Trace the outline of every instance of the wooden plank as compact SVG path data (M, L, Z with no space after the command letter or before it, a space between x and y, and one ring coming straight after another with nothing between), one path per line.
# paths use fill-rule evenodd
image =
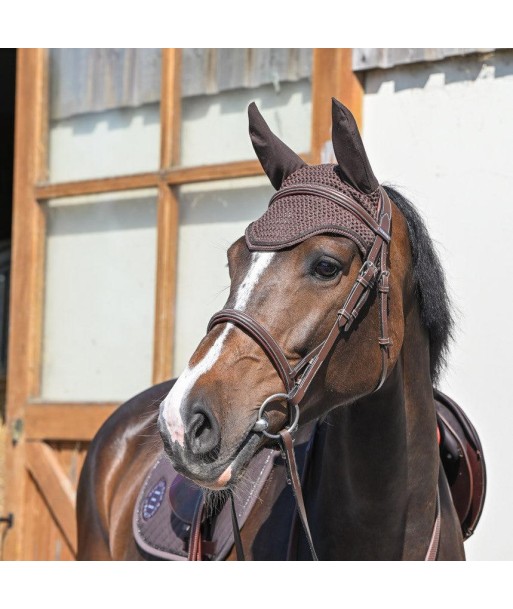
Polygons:
M43 313L45 274L46 233L46 214L38 204L34 211L36 226L34 233L34 248L36 253L33 259L33 265L30 271L33 277L32 322L30 329L29 346L31 350L30 361L33 362L29 389L29 396L39 395L41 379L41 366L43 331ZM39 132L36 137L36 181L42 181L48 179L49 84L49 50L45 49L43 57L44 63L40 85L41 89L41 103L39 113L40 119L37 124Z
M5 509L15 514L15 526L7 532L4 542L4 558L10 560L23 557L24 531L25 490L28 478L25 468L25 445L23 433L17 433L23 423L26 403L32 390L37 384L39 364L38 360L40 323L41 278L37 276L40 271L41 242L44 238L44 217L34 195L34 184L41 176L45 144L42 140L47 118L46 110L47 55L45 49L18 49L17 55L15 126L15 141L11 288L6 420L9 432L6 459L6 490Z
M313 58L312 91L312 163L334 162L331 140L331 129L332 125L331 110L331 98L335 97L351 110L360 129L362 125L363 87L358 77L352 70L352 49L344 48L333 49L321 48L315 48Z
M146 173L95 179L49 184L38 183L34 191L36 199L40 201L75 196L141 189L155 187L163 183L173 186L199 182L258 176L264 174L260 164L257 160L248 160L189 167L174 167L154 173ZM312 156L309 152L299 154L307 163L312 161Z
M487 53L497 50L494 48L355 48L353 51L353 70L357 71L373 69L388 69L395 66L414 63L439 61L443 59L458 56L481 53Z
M262 168L258 160L250 160L246 161L239 161L184 168L180 167L174 168L163 175L168 184L173 185L180 185L190 183L256 176L264 174ZM311 155L308 153L303 153L299 155L307 162L311 162Z
M69 479L63 471L53 450L43 442L26 442L26 466L34 478L51 511L52 515L62 531L70 548L76 554L77 534L75 510L76 502L76 493Z
M171 377L173 365L173 353L175 322L176 292L177 252L179 221L179 204L174 190L164 182L159 187L157 222L157 267L155 301L154 343L153 356L153 382L158 383ZM160 162L162 171L179 163L180 156L181 114L181 51L177 49L164 49L163 56L161 114L161 151Z
M90 441L104 422L117 408L120 404L114 403L42 403L31 403L26 406L25 419L25 434L27 440L65 440Z
M179 163L180 128L181 120L181 49L168 48L170 49L162 49L162 66L160 111L161 127L161 137L160 166L161 170L168 168Z
M41 491L34 477L28 472L28 481L25 498L26 508L25 539L23 560L42 561L50 561L75 560L75 555L70 547L62 530L55 520L48 503Z
M62 561L75 559L75 555L70 548L61 529L55 520L46 499L43 495L34 477L30 474L26 495L27 514L26 523L26 536L25 553L24 557L28 560ZM78 477L86 455L87 443L75 442L64 442L60 441L48 443L59 463L62 470L69 479L73 488L77 487Z
M83 195L104 193L147 188L158 186L160 177L158 172L154 172L102 178L76 181L48 184L38 183L35 188L35 196L39 201L78 195Z
M159 187L158 216L157 265L156 283L153 364L153 382L157 383L171 378L173 367L173 351L175 328L176 295L177 256L179 221L179 203L177 199L175 190L165 184Z
M254 160L182 168L178 166L161 172L138 174L51 184L38 184L35 189L35 197L40 201L73 196L95 194L156 187L162 182L172 185L179 185L189 183L232 178L257 176L263 173L259 162Z

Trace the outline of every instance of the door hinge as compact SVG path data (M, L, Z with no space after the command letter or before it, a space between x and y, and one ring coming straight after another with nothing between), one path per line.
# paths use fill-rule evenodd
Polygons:
M14 521L14 513L10 513L6 516L0 516L0 523L7 523L7 529L9 529L13 527Z

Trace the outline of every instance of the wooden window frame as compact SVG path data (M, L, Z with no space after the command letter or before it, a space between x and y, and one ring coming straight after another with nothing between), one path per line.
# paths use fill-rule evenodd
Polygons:
M49 199L155 187L158 192L157 215L157 256L152 382L156 383L172 377L177 268L176 261L179 221L179 203L176 188L183 184L262 175L262 170L258 160L251 160L187 167L178 167L181 118L181 49L162 49L160 165L158 171L60 183L49 183L47 179L48 118L48 49L18 49L17 70L12 272L7 398L8 451L7 456L7 505L16 510L16 518L23 522L24 490L28 471L42 481L40 486L50 508L55 504L56 518L70 548L74 549L74 526L70 519L71 502L66 508L58 508L58 501L70 495L70 490L57 467L45 441L54 440L89 441L118 404L105 402L85 402L59 403L39 399L40 389L43 302L44 294L44 253L46 233L45 216L41 203ZM331 141L331 96L335 96L349 107L361 125L363 87L352 69L352 49L313 49L311 150L301 156L309 163L321 163L327 142ZM14 558L22 556L23 525L8 536L4 556Z

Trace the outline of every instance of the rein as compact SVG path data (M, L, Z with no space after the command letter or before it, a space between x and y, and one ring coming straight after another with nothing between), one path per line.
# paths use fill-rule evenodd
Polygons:
M390 198L380 186L380 201L377 222L365 209L343 193L325 186L309 184L300 184L280 189L271 200L270 205L282 197L294 195L311 195L323 197L347 210L374 232L374 241L351 289L341 308L337 311L337 317L326 339L309 352L295 367L291 367L282 349L267 330L258 322L244 312L233 309L224 309L213 315L208 325L207 332L220 323L232 323L246 332L263 350L272 362L284 385L286 393L278 393L270 396L262 403L253 430L279 443L286 463L287 473L297 504L297 513L301 521L314 560L318 560L309 527L294 453L292 433L298 428L301 402L317 373L330 353L340 334L348 331L360 313L372 290L376 285L379 299L379 321L380 331L378 341L381 354L381 373L373 391L379 390L387 378L390 341L388 323L389 271L387 267L388 249L391 238L390 233L392 212ZM289 424L276 434L268 431L269 423L266 413L267 405L280 400L286 401L289 412ZM439 544L440 518L440 503L438 493L434 528L425 560L435 560ZM232 519L237 558L244 559L237 518L232 503Z

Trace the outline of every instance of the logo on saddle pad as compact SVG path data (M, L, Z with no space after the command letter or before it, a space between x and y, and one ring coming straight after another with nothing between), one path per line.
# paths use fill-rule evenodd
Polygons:
M142 508L142 515L144 520L146 521L152 518L156 513L160 507L164 498L167 484L165 479L161 478L148 493L144 501Z

